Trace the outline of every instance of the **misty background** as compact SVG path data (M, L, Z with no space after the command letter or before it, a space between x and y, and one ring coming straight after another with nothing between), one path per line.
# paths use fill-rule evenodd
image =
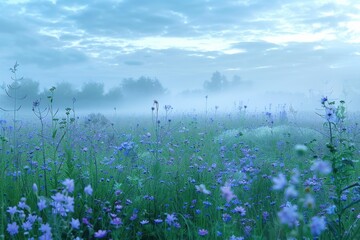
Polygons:
M14 99L15 93L17 98L17 104L29 113L36 101L45 109L49 104L49 96L53 96L53 106L59 109L73 108L80 112L88 113L92 112L109 113L145 113L149 113L155 99L163 107L168 104L177 113L194 111L201 112L205 110L220 112L227 112L245 110L255 112L269 111L272 107L278 111L293 109L299 111L312 111L316 109L323 92L310 89L307 93L297 92L276 91L276 86L272 91L267 89L262 91L253 82L244 80L236 74L229 79L217 70L209 79L204 81L201 88L193 90L188 89L176 94L164 87L159 79L142 76L136 79L130 78L122 79L120 84L107 90L103 82L86 82L78 89L70 82L63 82L55 84L52 89L41 89L38 81L27 78L20 78L7 86L4 82L0 96L0 108L13 110ZM341 93L336 96L346 100L351 111L357 111L357 105L360 101L360 95L349 85L341 84Z
M315 111L319 105L319 99L324 96L336 100L345 100L350 111L359 111L360 98L360 3L355 0L305 0L301 1L233 0L218 1L214 0L176 1L152 0L110 0L106 1L90 0L2 0L0 4L2 11L0 18L0 81L4 89L12 82L10 69L16 61L20 64L17 75L24 78L20 82L19 95L28 96L20 102L24 109L30 109L33 101L40 100L41 104L46 106L49 89L54 86L54 104L61 109L74 106L79 110L99 112L109 111L146 113L151 108L154 98L162 105L171 105L175 111L203 111L206 104L209 109L226 112L247 106L249 111L261 112L270 106L287 109L291 107L297 110ZM0 107L8 108L13 104L4 91L0 91Z

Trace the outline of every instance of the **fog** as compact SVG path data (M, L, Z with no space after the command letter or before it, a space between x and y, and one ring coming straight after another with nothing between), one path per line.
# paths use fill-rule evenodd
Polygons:
M287 110L316 112L319 107L320 98L325 96L334 100L345 100L349 111L359 111L360 79L360 57L359 4L356 0L338 1L292 1L288 2L263 0L255 1L133 1L64 1L7 0L0 2L1 9L6 9L0 17L0 83L4 85L0 92L0 107L4 110L14 109L14 99L7 96L8 86L14 84L12 79L20 79L16 107L22 106L18 114L32 114L33 101L38 101L42 109L49 108L49 89L55 87L53 94L53 106L61 111L68 107L82 114L93 112L119 115L132 114L150 114L154 99L158 101L162 109L167 105L172 105L172 114L190 112L219 114L239 111L246 106L246 111L261 113L267 111ZM19 65L16 72L9 71L17 61ZM8 116L12 112L0 111L0 116Z
M175 93L163 87L161 81L156 78L151 78L142 76L136 79L129 78L123 79L118 86L106 90L105 84L101 82L88 82L83 84L79 90L71 82L65 82L57 83L53 88L40 90L40 82L27 78L23 78L8 85L4 85L0 97L1 117L10 119L14 111L15 89L17 98L16 108L21 107L16 114L26 116L33 116L34 103L37 103L39 109L45 110L51 107L65 115L65 109L69 108L79 116L83 116L92 113L99 113L113 117L137 115L149 116L153 113L154 101L158 101L160 114L167 114L176 115L190 113L214 116L218 114L232 114L242 112L261 114L267 112L278 113L282 111L314 113L321 111L320 99L326 96L331 100L344 100L349 112L355 112L359 111L358 105L360 101L359 82L325 82L317 85L318 88L308 89L301 83L290 92L287 87L280 84L269 84L265 87L262 81L247 81L236 75L229 79L217 70L202 84L202 88L196 89L186 89L179 93Z

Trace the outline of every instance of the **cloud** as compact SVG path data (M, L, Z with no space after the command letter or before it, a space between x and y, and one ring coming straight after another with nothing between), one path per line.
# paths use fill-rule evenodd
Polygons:
M210 0L183 1L145 0L114 0L110 1L90 0L60 0L56 1L42 0L0 1L0 8L5 10L0 18L0 48L5 60L16 60L25 65L50 68L60 66L64 69L86 69L81 76L101 76L99 68L103 68L111 82L120 75L137 77L149 74L177 88L194 84L201 87L203 82L216 70L243 75L250 78L279 78L290 79L293 74L315 73L320 75L334 66L340 66L352 73L356 73L355 65L359 63L360 31L358 27L360 23L359 5L356 1L334 0L273 1L263 0L226 0L222 1ZM334 72L341 69L333 67Z
M143 62L139 61L130 60L128 61L124 61L124 64L131 66L140 66L144 64Z
M68 65L81 63L86 61L87 57L82 53L77 51L70 50L66 50L44 49L39 48L33 50L26 53L20 52L14 53L12 57L22 63L25 64L37 65L42 68L53 68L58 67L64 65Z

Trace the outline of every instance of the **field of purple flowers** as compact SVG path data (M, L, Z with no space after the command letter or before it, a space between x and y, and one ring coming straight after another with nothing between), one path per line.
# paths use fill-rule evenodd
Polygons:
M326 97L321 100L321 111L306 119L294 112L281 112L251 113L244 110L222 115L192 113L172 115L169 106L162 107L156 100L148 116L107 118L100 114L91 114L85 117L78 117L74 109L67 108L63 116L51 107L52 99L50 95L50 105L34 102L33 112L36 119L23 121L14 118L0 119L0 238L5 239L236 239L360 239L360 208L359 152L356 148L360 140L357 114L346 114L344 102L330 102Z

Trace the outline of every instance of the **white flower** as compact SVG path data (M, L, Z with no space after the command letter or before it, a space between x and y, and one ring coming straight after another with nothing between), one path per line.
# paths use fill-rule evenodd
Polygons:
M281 173L278 173L280 174L276 177L272 178L273 184L274 182L273 189L276 190L280 190L284 188L286 186L287 182L285 175Z
M195 186L197 191L207 195L211 194L211 191L207 190L204 184L199 184L201 185L197 185Z

